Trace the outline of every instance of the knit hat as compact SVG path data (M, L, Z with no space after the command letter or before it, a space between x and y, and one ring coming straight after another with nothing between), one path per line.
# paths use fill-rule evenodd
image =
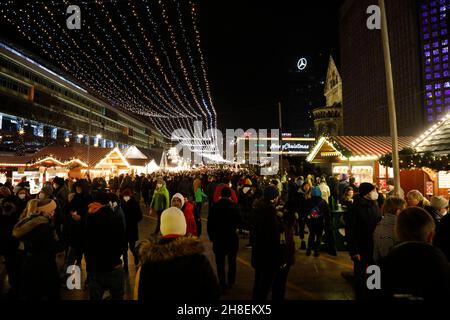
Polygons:
M184 196L180 193L177 193L172 196L172 201L175 198L177 198L181 200L181 207L183 207L185 202L185 200Z
M442 196L433 196L430 200L431 206L439 210L440 209L442 209L448 207L449 203L449 201L445 198Z
M185 217L182 211L175 207L171 207L163 211L161 218L160 230L163 237L170 235L183 236L186 234L187 225Z
M314 187L312 190L312 194L311 192L312 197L321 197L322 195L322 193L319 187Z
M221 197L224 198L230 198L232 194L231 189L228 187L226 187L221 190Z
M48 198L49 197L53 194L53 187L49 185L44 185L42 188L41 192L45 194Z
M375 186L374 185L370 183L365 182L360 184L359 191L360 196L364 197L366 195L373 191L375 188Z
M252 186L252 181L248 178L244 180L244 186Z
M387 185L395 186L395 180L393 178L389 178L387 181Z
M264 199L269 200L269 201L273 200L278 197L279 193L278 189L277 188L273 186L268 186L264 191Z

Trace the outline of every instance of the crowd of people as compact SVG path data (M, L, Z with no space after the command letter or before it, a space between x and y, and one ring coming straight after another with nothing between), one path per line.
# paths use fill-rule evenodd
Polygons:
M14 188L10 183L0 186L0 253L4 258L10 288L8 298L27 300L58 299L69 275L65 272L69 266L81 266L84 257L87 274L86 284L90 300L101 300L107 290L112 299L124 299L124 275L131 266L136 270L134 298L143 302L157 299L216 300L225 292L233 289L236 280L240 233L249 234L245 248L251 249L251 264L254 269L253 299L257 301L271 299L277 301L284 300L289 272L295 261L297 250L305 251L305 256L319 257L323 250L332 255L337 255L334 236L333 212L344 212L347 247L354 265L354 285L357 299L404 296L427 298L450 294L450 217L447 213L448 201L443 197L432 197L429 202L417 189L405 194L390 180L385 191L370 183L356 184L355 179L346 175L268 178L243 170L237 171L209 170L173 173L161 172L148 175L122 175L105 179L65 179L57 177L45 183L38 195L30 196L26 178ZM367 267L374 264L379 265L383 274L382 290L375 295L367 290ZM139 234L139 224L146 213L158 220L152 234ZM217 274L204 253L201 235L212 242ZM207 211L207 229L202 231L201 213ZM63 268L57 266L57 253L64 256ZM129 251L134 261L127 261ZM296 236L300 245L296 249Z

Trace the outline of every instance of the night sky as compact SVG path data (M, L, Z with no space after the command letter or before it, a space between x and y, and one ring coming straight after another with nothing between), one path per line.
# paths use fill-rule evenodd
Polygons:
M293 75L298 58L305 56L316 58L311 70L312 75L325 78L329 54L332 53L339 64L339 9L342 1L279 1L203 0L200 5L200 20L204 51L208 65L208 74L218 115L219 126L223 128L278 128L277 101L283 102L283 110L290 109L282 115L284 121L295 111L292 102L287 101L289 84L293 78L300 78L304 75Z

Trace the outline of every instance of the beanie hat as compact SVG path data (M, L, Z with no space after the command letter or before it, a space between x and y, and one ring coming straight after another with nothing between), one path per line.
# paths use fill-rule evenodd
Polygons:
M246 180L245 178L244 185L245 186L252 186L252 182L248 177Z
M322 193L319 187L314 187L312 190L311 196L312 195L314 197L321 197L322 195Z
M171 235L184 236L186 233L187 226L185 217L182 211L175 207L171 207L163 211L161 218L160 230L163 237Z
M49 197L53 194L53 187L49 185L44 185L42 188L41 192L45 194L48 198Z
M183 207L185 202L185 200L184 196L180 193L177 193L172 196L172 201L175 198L177 198L181 200L181 207Z
M264 191L264 199L269 200L269 201L273 200L278 197L279 193L278 189L277 188L273 186L268 186Z
M433 196L430 200L431 206L439 210L440 209L442 209L448 207L449 203L449 201L445 198L442 196Z
M387 185L391 185L394 186L395 184L395 182L393 178L389 178L387 181Z
M361 184L359 188L359 195L363 197L371 192L375 189L375 186L373 184L365 182L366 183L361 183Z

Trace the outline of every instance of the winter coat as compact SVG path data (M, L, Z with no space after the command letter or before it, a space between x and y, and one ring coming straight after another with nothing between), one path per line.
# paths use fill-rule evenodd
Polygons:
M130 197L129 201L121 201L121 207L125 216L126 237L128 242L136 242L139 238L138 223L142 220L143 216L140 205L135 198Z
M17 239L13 237L12 233L14 226L19 220L21 213L14 202L14 196L10 196L5 198L0 199L0 255L4 255L12 252L17 249L18 245Z
M220 289L217 278L208 259L204 254L204 249L200 241L195 238L182 237L178 238L162 238L159 243L152 243L146 240L139 248L139 254L141 261L141 265L139 273L139 279L136 279L138 286L135 291L138 293L138 300L149 303L154 303L155 300L190 301L194 302L217 301L220 296Z
M320 197L313 197L305 201L304 204L302 214L304 219L310 228L322 228L324 225L326 220L330 218L330 210L327 202Z
M450 298L450 268L447 260L445 256L440 250L425 242L404 242L392 248L392 249L381 266L381 287L384 293L387 298L392 298L393 294L407 294L426 299L440 300Z
M442 218L440 222L436 227L436 234L434 240L434 245L440 249L446 256L449 262L450 260L450 214L447 214Z
M325 183L320 183L319 186L320 189L322 194L322 199L326 201L328 205L329 201L329 197L331 196L331 192L329 186Z
M359 254L370 263L373 259L373 235L376 227L381 218L381 213L376 202L368 200L360 196L356 196L353 203L348 212L346 224L348 229L347 239L349 252L351 256Z
M395 231L395 227L397 216L392 214L385 214L382 219L378 224L375 229L373 239L374 237L374 253L373 258L375 263L379 263L381 259L385 258L394 245L398 242L396 238Z
M58 272L56 263L57 243L57 238L52 221L48 218L41 215L33 215L19 221L15 226L13 232L13 236L24 242L24 254L22 270L22 282L21 294L22 298L34 300L47 299L58 299L60 286Z
M193 185L191 181L189 179L185 178L179 183L177 190L180 193L184 196L189 199L192 199L193 191Z
M85 249L86 264L88 272L110 272L122 264L121 257L126 247L126 239L122 221L112 210L109 205L104 205L94 202L89 205L86 228Z
M432 216L436 226L439 224L443 216L440 214L439 210L431 206L424 206L424 209Z
M82 248L84 235L84 228L86 224L86 220L88 208L88 204L92 201L90 196L81 194L75 194L72 200L66 207L65 220L64 224L65 228L67 244L72 247L77 248ZM82 217L80 221L75 221L72 217L70 213L72 211L76 211L78 216Z
M190 201L185 199L185 203L182 209L183 213L185 217L187 226L186 231L186 235L197 236L197 227L194 214L194 209L195 211L194 204Z
M277 270L282 263L282 251L280 245L280 235L282 228L278 219L275 207L268 201L264 199L256 200L252 215L251 230L253 233L252 253L251 262L252 266L256 269Z
M206 191L208 198L209 203L211 204L213 203L215 190L218 184L217 181L213 181L208 184Z
M195 202L198 203L202 203L204 198L208 197L207 196L203 191L201 187L198 187L196 192L195 193Z
M152 208L156 210L157 211L162 211L170 207L170 204L169 193L165 185L164 185L158 190L155 189L150 206Z
M232 202L228 199L222 199L212 206L208 216L207 229L209 238L213 244L213 251L216 253L223 253L227 254L233 252L237 252L239 244L239 240L237 232L241 225L240 211L237 205Z
M222 189L230 186L226 184L219 184L215 189L213 198L213 202L216 203L220 200L221 196ZM231 198L233 202L237 204L238 203L238 199L234 190L232 188L231 190Z

